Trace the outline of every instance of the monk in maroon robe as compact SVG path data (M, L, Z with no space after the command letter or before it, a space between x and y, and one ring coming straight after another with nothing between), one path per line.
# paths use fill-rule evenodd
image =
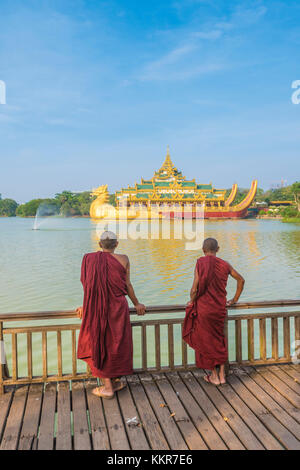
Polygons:
M242 276L227 262L216 256L219 249L217 240L208 237L203 244L203 251L205 256L198 259L195 267L194 280L190 295L191 300L187 306L186 316L183 331L183 337L195 350L197 367L204 369L211 370L211 374L204 377L205 381L217 385L226 383L225 366L228 359L227 341L225 335L224 327L227 315L227 307L236 303L241 295L245 282ZM226 302L226 287L229 274L237 281L236 294L232 300Z
M132 301L139 315L143 315L145 311L145 306L139 303L135 295L130 279L130 264L127 256L113 253L118 244L116 236L113 232L104 232L101 236L100 243L101 251L84 255L81 270L81 280L84 291L83 307L76 309L82 321L78 343L77 357L89 363L93 376L101 378L105 386L96 388L93 393L104 398L113 398L115 392L120 390L125 386L119 381L120 376L133 374L133 345L128 303L125 296L128 295Z

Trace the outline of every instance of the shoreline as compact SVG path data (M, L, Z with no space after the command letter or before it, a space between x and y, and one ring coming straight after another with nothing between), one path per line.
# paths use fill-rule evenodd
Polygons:
M256 219L267 220L283 220L283 217L281 216L257 216Z
M300 224L300 217L294 217L292 218L283 218L282 222L285 223L296 223Z
M56 216L58 217L52 216L48 216L50 217L63 219L82 218L92 218L88 215L80 215L76 216ZM28 219L34 219L37 217L35 216L16 216L18 215L12 216L1 216L0 214L0 218L8 218L13 219L11 218ZM39 216L39 218L49 218L46 216Z
M256 217L250 217L240 218L237 220L276 220L281 221L284 223L299 223L300 225L300 217L286 218L285 218L281 216L258 216ZM63 219L78 219L80 218L85 219L89 219L94 220L93 218L88 215L80 215L76 216L66 216L64 217L60 216L54 217L52 218ZM36 216L6 216L0 215L0 219L11 219L15 218L22 219L35 219ZM229 220L236 220L232 218L222 219L216 219L210 218L212 219L205 219L205 221L210 220L218 220L222 221ZM46 219L48 217L38 217L41 219L45 218ZM98 219L101 220L103 219Z

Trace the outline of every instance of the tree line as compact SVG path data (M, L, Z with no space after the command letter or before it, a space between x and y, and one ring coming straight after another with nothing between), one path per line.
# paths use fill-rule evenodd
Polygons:
M89 216L90 206L95 197L88 191L78 193L74 193L70 191L65 191L55 194L55 198L33 199L23 204L18 204L14 199L2 199L0 193L0 216L6 216L35 217L38 208L41 204L48 205L55 209L57 213L65 217L76 216ZM258 188L255 201L260 202L266 202L269 206L272 200L280 201L293 200L295 204L294 212L300 213L300 181L286 187L266 190ZM245 188L239 188L234 203L237 204L245 197L249 190ZM115 194L109 195L109 203L115 206ZM227 189L226 196L230 195L231 189Z
M88 216L91 203L95 198L91 196L90 192L86 191L81 193L74 193L70 191L65 191L56 194L54 198L41 198L33 199L23 204L19 204L15 201L11 199L2 199L0 194L0 216L11 216L30 217L34 217L40 205L51 208L51 213L56 213L66 217L75 216Z

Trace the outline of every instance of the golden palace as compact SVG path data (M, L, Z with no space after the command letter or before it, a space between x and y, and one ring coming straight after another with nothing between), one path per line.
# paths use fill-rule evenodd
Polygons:
M194 180L187 180L173 164L168 149L166 157L162 166L150 180L141 179L141 183L136 183L133 187L123 188L116 192L116 217L123 218L126 213L126 218L140 217L145 218L161 218L168 217L172 218L183 217L192 218L203 217L203 210L205 218L244 218L247 214L247 210L256 195L257 181L253 181L249 192L243 201L236 205L232 205L237 193L237 184L233 185L230 195L226 199L226 189L216 189L211 184L200 184ZM98 198L91 204L91 218L102 218L109 215L107 207L108 195L107 186L102 186L92 192Z

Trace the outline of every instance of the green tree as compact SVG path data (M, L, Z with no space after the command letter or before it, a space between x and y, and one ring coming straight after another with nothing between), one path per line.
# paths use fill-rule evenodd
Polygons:
M81 215L81 213L79 209L78 204L75 204L67 201L63 204L62 205L60 211L61 209L61 214L62 216L67 217Z
M287 186L287 187L272 189L269 191L267 191L268 195L270 196L270 200L273 201L281 201L292 200L293 198L293 194L290 186Z
M244 188L238 188L236 196L232 204L233 205L239 204L246 196L248 194L249 190L250 189ZM231 192L231 188L226 190L226 194L225 197L228 198Z
M255 202L265 202L264 194L264 190L261 188L257 188L257 194L256 192Z
M296 203L298 212L300 212L300 182L296 181L291 187L291 190L294 197L295 203Z
M280 210L280 215L284 217L285 218L292 218L297 217L298 213L298 212L297 208L293 207L285 207Z
M89 215L91 202L95 199L95 197L91 197L91 193L89 191L85 191L76 195L77 197L78 204L79 210L81 215L85 215L85 216Z
M73 193L69 191L64 191L61 193L57 193L55 196L56 200L61 204L61 214L66 217L70 216L83 215L89 215L90 208L91 202L96 198L91 196L90 191L86 191L79 193Z
M4 216L9 217L16 216L16 211L18 206L17 202L11 199L2 199L0 196L0 216Z
M41 203L44 200L40 199L34 199L24 204L21 204L18 208L16 213L18 216L25 217L35 216L38 208Z
M15 214L21 217L34 217L40 205L43 204L51 206L56 206L58 211L60 205L56 199L53 199L50 198L46 199L34 199L24 204L19 205ZM48 216L47 212L46 211L43 215Z
M67 202L70 203L71 203L74 197L74 193L73 193L70 191L69 191L66 190L61 193L59 193L55 194L55 198L61 205Z

